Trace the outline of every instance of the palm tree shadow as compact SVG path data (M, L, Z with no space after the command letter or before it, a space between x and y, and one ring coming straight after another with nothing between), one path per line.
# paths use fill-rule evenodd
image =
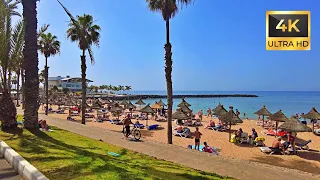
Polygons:
M175 164L164 161L150 161L150 163L137 163L132 156L125 156L129 153L127 149L121 149L118 153L121 157L116 157L110 156L106 154L101 154L94 152L88 150L88 148L71 145L65 143L53 138L44 132L37 129L28 130L38 138L43 140L50 144L50 148L72 151L76 154L81 156L85 156L90 158L90 162L75 162L74 164L62 167L59 167L49 172L43 172L50 178L54 179L56 174L61 179L67 179L80 177L86 176L86 173L82 173L84 169L89 170L87 175L92 175L92 171L93 172L98 175L100 174L103 175L107 172L113 173L117 175L120 179L143 179L142 177L150 177L151 175L155 179L161 179L164 175L166 179L172 176L175 177L179 177L182 179L207 179L200 176L191 174L177 173L169 173L162 169L168 165L170 169L176 167ZM92 166L92 161L97 160L97 159L102 160L104 164L101 166ZM40 143L33 143L33 147L37 148L41 146ZM137 173L142 176L137 178ZM55 160L59 160L64 158L56 158ZM210 175L210 173L204 173L204 175ZM142 157L138 156L139 161ZM62 132L65 130L58 130ZM139 168L132 169L139 166Z

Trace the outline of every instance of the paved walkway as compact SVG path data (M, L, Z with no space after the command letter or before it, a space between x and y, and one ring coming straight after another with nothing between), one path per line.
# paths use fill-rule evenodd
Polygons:
M2 158L0 154L0 179L3 180L18 180L22 179L18 174L9 164L4 158L3 156Z
M46 119L49 125L51 125L88 137L99 140L101 139L105 142L128 149L151 156L169 161L203 171L215 173L224 176L233 177L242 180L254 179L263 180L277 179L286 180L298 179L319 180L320 178L307 173L295 170L267 165L253 162L231 159L227 159L222 157L196 151L172 145L150 142L152 141L135 142L126 140L121 133L115 132L100 128L86 126L81 124L39 114L39 118ZM21 110L17 112L22 114Z

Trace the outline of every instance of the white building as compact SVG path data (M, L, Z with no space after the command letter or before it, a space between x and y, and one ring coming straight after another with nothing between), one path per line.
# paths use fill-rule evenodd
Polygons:
M55 86L62 90L63 88L67 88L71 90L72 91L81 91L82 87L81 82L81 78L78 77L72 78L70 76L64 77L58 76L56 77L48 77L48 85L49 89L53 88ZM87 79L87 85L88 87L88 83L93 82L93 81Z

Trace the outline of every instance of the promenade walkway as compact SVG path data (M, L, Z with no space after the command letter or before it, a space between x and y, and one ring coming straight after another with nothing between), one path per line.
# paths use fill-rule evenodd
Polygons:
M212 155L207 153L203 153L181 147L147 141L138 142L126 140L121 133L111 131L100 128L86 126L78 123L39 114L39 118L45 119L49 124L74 133L99 140L118 146L161 159L203 171L215 173L223 176L227 176L242 180L256 179L261 180L279 179L283 180L302 179L315 180L320 178L307 173L295 170L267 165L253 162L230 159ZM22 114L22 110L18 109L18 113Z
M22 179L18 174L1 155L0 156L0 179L3 180L18 180Z

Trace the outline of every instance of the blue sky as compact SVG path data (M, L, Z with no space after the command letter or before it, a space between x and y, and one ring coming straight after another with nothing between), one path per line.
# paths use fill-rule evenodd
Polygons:
M182 9L171 22L171 42L173 46L173 90L232 90L236 91L243 90L320 90L320 63L319 59L320 37L320 4L315 0L270 0L266 1L260 0L196 0L194 4ZM94 48L96 63L92 67L88 62L87 77L95 81L94 84L131 85L134 90L165 90L166 86L164 74L164 51L163 46L165 42L165 23L159 13L153 13L149 11L145 0L90 0L61 0L64 5L71 11L73 15L91 14L102 29L99 49ZM311 51L266 51L265 42L265 16L267 10L311 10ZM61 55L49 59L50 76L67 75L80 77L80 56L81 52L76 44L66 39L66 31L69 19L63 10L55 0L41 0L38 4L38 26L47 23L51 25L49 31L56 35L61 42ZM40 69L45 65L43 55L39 53Z

